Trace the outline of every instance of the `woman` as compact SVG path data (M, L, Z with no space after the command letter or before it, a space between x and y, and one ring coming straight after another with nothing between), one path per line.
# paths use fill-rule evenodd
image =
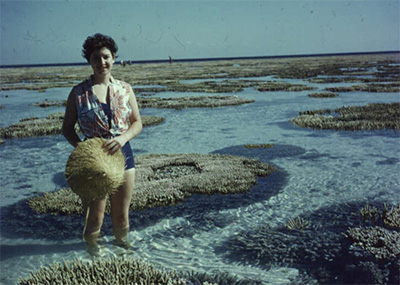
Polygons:
M129 229L129 208L135 180L135 170L134 159L129 141L136 137L142 130L142 124L136 99L131 86L124 82L114 79L111 74L118 47L112 38L101 34L96 34L87 38L83 45L83 55L94 70L90 78L75 86L69 94L62 130L64 136L72 146L76 147L81 140L77 134L74 127L77 121L86 139L97 137L107 138L104 148L111 154L121 149L126 159L125 182L114 194L110 195L111 209L111 215L115 244L125 247L129 247L127 236ZM100 235L106 204L107 196L102 199L89 202L83 201L85 211L90 207L83 236L87 243L89 252L94 253L98 251L97 239Z

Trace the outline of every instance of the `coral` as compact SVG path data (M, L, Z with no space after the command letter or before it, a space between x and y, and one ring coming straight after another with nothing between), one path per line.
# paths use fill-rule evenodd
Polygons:
M137 97L139 108L171 108L175 109L194 108L204 107L206 108L228 106L245 104L254 102L254 100L250 99L241 98L237 96L199 96L193 97L168 98L158 98L150 97L152 98Z
M61 134L61 130L62 124L64 117L64 113L54 113L49 115L45 118L26 118L21 120L17 123L10 126L6 128L0 128L0 137L9 139L18 138L37 136L41 136ZM154 116L142 116L142 120L143 126L149 126L159 124L163 122L165 118ZM75 127L76 132L80 132L79 126L77 124Z
M370 253L377 259L392 259L398 257L400 254L400 233L395 231L390 231L378 226L373 227L359 227L349 228L345 234L348 239L353 242L354 245L362 248Z
M251 148L249 149L256 148L269 148L273 147L273 144L247 144L243 146L246 148Z
M111 155L104 148L105 139L99 138L92 138L78 144L78 145L71 153L66 164L65 175L71 190L81 198L89 201L104 197L105 195L113 193L124 181L125 164L125 160L121 150Z
M209 93L222 92L238 92L243 88L243 84L223 81L204 82L192 84L181 84L179 80L192 79L231 79L269 76L273 75L280 78L295 78L323 80L315 76L322 75L330 77L348 75L354 77L358 75L374 76L381 80L396 81L399 77L398 67L391 64L398 63L398 57L396 53L389 54L374 54L338 56L278 58L263 59L229 60L193 62L174 62L173 64L159 63L138 64L126 66L115 65L113 71L114 77L125 81L133 85L134 90L138 90L134 85L160 85L164 88L155 88L149 87L144 91L159 92L165 91L188 92L205 92ZM84 78L90 73L90 66L68 66L70 67L8 68L6 73L1 75L0 90L26 89L37 90L43 90L56 87L71 87ZM368 70L378 66L380 70L372 72ZM257 86L256 81L245 87Z
M7 139L27 137L38 136L53 135L61 133L62 119L54 117L48 117L46 118L32 118L22 119L21 121L6 128L0 128L0 137L7 138ZM78 128L75 129L78 131Z
M136 156L136 184L135 193L131 201L131 211L154 207L172 205L180 202L193 194L213 194L242 193L248 191L257 181L257 176L266 176L272 174L276 169L269 165L256 160L238 156L211 154L148 154ZM81 205L67 188L56 192L49 193L30 199L30 207L38 213L82 214Z
M400 78L391 77L389 78L384 78L376 77L370 78L350 77L320 77L316 78L313 78L306 80L312 83L330 83L351 82L362 82L366 83L377 82L388 82L399 81L400 79Z
M67 101L66 100L62 100L56 101L58 100L49 100L45 99L44 101L33 103L29 105L39 107L45 108L55 106L57 107L66 106Z
M333 98L338 96L338 94L336 93L330 93L324 92L326 93L312 93L308 94L308 97L317 98Z
M178 81L172 81L168 82L168 86L166 91L175 92L193 92L216 93L228 93L239 92L243 90L241 84L236 82L226 81L220 83L213 81L205 81L197 83L187 84L183 84Z
M64 215L71 214L71 209L75 209L75 214L83 214L82 202L78 195L73 192L68 188L63 188L58 191L49 193L43 193L43 195L35 197L29 200L29 207L37 213L44 213L48 212L53 213L58 213Z
M375 207L367 205L360 209L360 214L364 221L369 221L369 220L376 224L376 220L381 216L379 210Z
M228 273L211 274L194 272L184 272L182 276L187 280L186 284L211 285L246 285L250 284L255 285L260 285L264 283L259 280L238 279L236 276L233 276Z
M28 278L18 280L20 284L61 284L65 285L86 284L108 284L112 285L129 284L161 284L182 285L187 284L185 279L177 272L158 269L153 265L138 261L124 259L98 260L91 262L86 262L76 259L69 263L65 262L63 264L59 263L54 264L46 268L42 268L36 272L31 274Z
M376 264L370 261L364 262L362 261L355 265L347 265L343 279L344 284L387 284L387 279L384 275L382 271Z
M316 88L308 86L307 85L297 84L291 84L283 82L262 82L256 84L255 89L261 92L270 91L299 91L312 90Z
M262 281L254 280L240 279L227 273L212 274L183 271L174 271L166 270L140 260L136 260L117 258L105 260L95 260L91 262L86 262L76 259L70 262L56 263L47 267L43 267L36 272L31 272L29 277L25 278L20 278L18 284L30 285L31 284L61 284L65 285L86 284L128 285L129 284L157 284L180 285L194 284L205 285L230 285L253 284L262 284Z
M309 224L309 221L305 220L304 218L298 217L293 219L292 219L287 222L286 227L290 230L302 230L308 228Z
M387 204L383 205L382 209L379 209L378 207L367 205L360 209L360 214L364 222L365 223L369 223L373 225L378 225L384 227L391 228L400 229L400 202L397 205L390 208Z
M363 271L365 279L358 277L354 280L398 280L398 267L391 261L385 260L379 261L371 256L367 256L364 250L360 249L355 255L351 249L351 244L341 232L345 232L349 227L356 227L360 221L358 216L354 214L354 208L360 208L361 204L355 203L347 204L333 205L327 208L322 208L315 212L302 216L305 221L312 221L307 228L300 230L292 230L282 226L272 227L266 224L250 227L230 237L225 241L215 247L215 251L231 261L258 266L268 269L277 265L298 268L301 274L305 274L318 280L318 284L334 284L340 282L353 285L351 273ZM381 255L385 254L389 255L400 250L398 232L393 233L380 227L376 232L382 234L374 236L377 245L383 244L384 248L375 248L376 253ZM370 262L362 269L353 267L361 262ZM375 244L369 240L371 247ZM380 241L381 235L385 237ZM362 231L357 235L363 235Z
M363 85L356 85L349 87L329 87L325 88L326 91L337 92L352 92L356 91L371 92L400 92L400 83L395 82L397 83L377 84L378 83Z
M263 225L255 229L242 232L228 240L224 246L224 252L226 252L226 256L233 260L245 263L251 260L256 264L268 268L275 265L288 266L286 265L291 264L310 266L314 264L326 264L335 261L340 253L340 236L328 232L316 231L310 228L306 228L302 230L291 230L286 227L273 228Z
M294 124L303 127L319 129L328 129L354 131L363 130L392 129L396 130L400 128L400 103L375 103L364 106L354 106L338 108L333 111L331 110L320 110L300 112L299 117L289 120ZM338 113L339 113L339 116L325 116L322 114Z
M203 96L193 97L167 98L162 98L143 96L138 96L137 101L140 108L171 108L178 109L200 107L216 107L238 105L254 102L254 100L250 99L241 98L237 96ZM40 107L44 108L52 106L64 106L67 102L64 100L54 101L44 100L44 101L30 104L33 106ZM204 90L201 92L214 93L206 90Z
M392 228L400 229L400 203L397 204L397 205L386 211L384 216L383 217L383 221L384 225L385 225Z

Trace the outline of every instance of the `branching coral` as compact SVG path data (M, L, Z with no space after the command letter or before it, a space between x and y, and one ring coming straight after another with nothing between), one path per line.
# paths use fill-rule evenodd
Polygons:
M48 267L43 267L36 272L31 272L30 276L26 278L20 278L18 284L30 285L37 284L60 284L64 285L87 284L126 285L131 284L162 284L175 285L198 284L208 285L225 284L233 285L250 284L262 284L257 280L240 279L235 276L225 273L213 274L184 271L169 271L151 264L139 260L121 259L112 259L104 260L95 260L91 262L84 262L78 259L69 262L57 263L53 264Z
M376 259L390 259L395 258L400 255L400 233L396 230L400 230L400 203L391 208L386 204L384 204L382 210L374 206L367 205L360 209L360 214L364 222L374 225L369 227L357 227L349 228L344 235L356 246L358 246L375 256Z
M293 219L292 219L287 222L286 227L290 230L301 230L306 229L309 225L309 221L301 217L297 217Z
M372 254L378 259L391 259L395 258L400 255L400 233L395 231L390 231L381 227L375 226L377 227L357 227L348 229L345 235L348 238L356 245L361 247Z
M27 278L19 280L19 284L61 284L65 285L86 284L108 284L112 285L133 284L160 284L183 285L187 282L179 273L162 270L157 268L153 265L138 261L123 259L113 259L104 261L96 260L91 263L87 262L83 262L78 259L68 263L57 263L52 265L47 268L42 268L35 273L33 273Z
M383 218L383 221L386 226L398 229L400 229L400 203L393 207L387 211Z
M395 228L400 229L400 203L395 206L390 208L387 204L384 204L382 209L373 206L367 205L360 210L360 214L363 220L368 223L368 222L374 225L379 225L383 227Z
M82 202L78 195L77 195L68 188L64 188L58 191L49 193L43 193L43 195L35 197L29 200L29 207L37 213L44 213L49 212L54 214L58 213L62 215L66 215L71 214L71 209L74 209L75 214L83 214Z
M323 208L308 215L302 215L303 219L313 222L303 230L291 230L286 226L273 228L265 224L244 230L228 238L216 250L234 262L238 262L246 264L252 263L256 266L267 268L276 265L282 265L297 268L304 273L317 279L319 284L332 284L340 280L346 284L353 284L350 280L360 281L367 280L356 276L350 276L354 271L353 265L358 266L362 262L369 261L373 265L363 269L370 271L363 274L369 274L368 280L374 280L378 275L387 280L398 280L398 264L396 265L399 256L400 246L400 232L377 227L361 228L356 228L360 221L358 216L354 214L354 208L360 208L361 204L346 204L334 205L328 208ZM354 245L349 248L350 243L345 236L354 234ZM371 253L379 257L387 257L391 260L384 259L376 260ZM369 253L361 248L360 243L366 246L370 249ZM354 228L344 235L349 226ZM397 257L394 261L393 256Z

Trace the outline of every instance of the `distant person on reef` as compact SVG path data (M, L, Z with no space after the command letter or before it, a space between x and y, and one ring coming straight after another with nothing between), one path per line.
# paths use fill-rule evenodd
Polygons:
M125 182L114 194L110 195L111 209L111 217L113 225L114 239L115 244L126 248L130 247L128 238L129 226L129 209L135 181L135 170L134 157L129 142L137 136L142 130L142 123L135 95L130 84L114 79L111 73L118 49L117 45L111 37L98 33L87 38L83 45L83 55L93 69L93 73L88 79L73 87L68 98L62 132L64 136L72 146L76 147L81 141L74 128L77 121L86 140L97 136L107 139L104 149L112 154L121 149L125 157L126 162L125 173ZM86 212L89 206L90 209L83 235L89 252L93 254L99 253L98 240L103 222L106 205L107 197L93 201L82 201Z

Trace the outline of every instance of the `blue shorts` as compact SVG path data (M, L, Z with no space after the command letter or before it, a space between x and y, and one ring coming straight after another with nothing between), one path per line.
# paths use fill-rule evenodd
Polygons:
M125 168L126 170L130 169L135 168L134 156L130 145L128 141L121 149L122 152L125 158Z

